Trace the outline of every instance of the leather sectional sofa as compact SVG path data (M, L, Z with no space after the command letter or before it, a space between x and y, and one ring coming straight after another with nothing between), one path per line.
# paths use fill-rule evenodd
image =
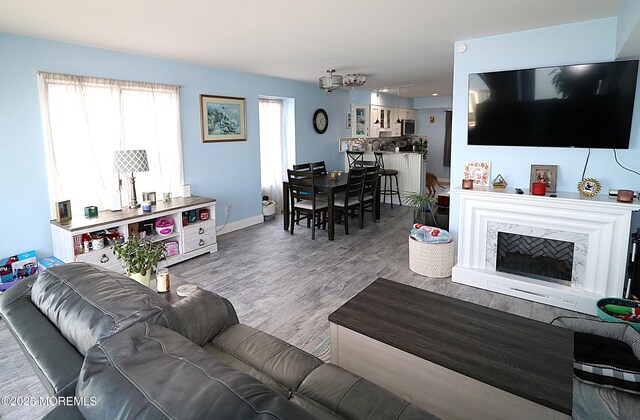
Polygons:
M52 396L74 396L73 404L58 405L46 418L87 419L198 419L202 418L231 419L273 418L282 419L430 419L436 417L370 382L334 365L327 363L270 335L239 323L234 309L229 301L202 288L172 306L155 292L124 276L86 264L71 263L49 269L33 280L25 280L0 295L0 313L25 353L45 387Z

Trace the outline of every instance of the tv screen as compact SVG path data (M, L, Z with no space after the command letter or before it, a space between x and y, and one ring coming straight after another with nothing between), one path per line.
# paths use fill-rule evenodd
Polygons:
M469 74L469 96L468 145L604 148L627 149L629 144L638 70L638 60L538 68L473 74Z

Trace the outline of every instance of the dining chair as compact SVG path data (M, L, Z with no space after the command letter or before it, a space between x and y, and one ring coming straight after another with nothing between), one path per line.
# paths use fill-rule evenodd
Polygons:
M316 162L310 163L311 170L313 171L314 175L322 175L327 174L327 171L325 161L318 161L320 162Z
M292 166L293 170L306 170L310 169L310 163L305 163L303 164L293 164Z
M349 171L346 189L343 194L336 195L334 199L334 205L333 210L340 215L344 215L344 222L345 234L349 235L348 226L348 216L349 210L358 209L360 208L360 202L365 178L366 168L353 168Z
M357 166L361 166L360 164L363 160L364 152L346 151L347 156L348 158L349 168L352 168Z
M359 216L360 228L364 229L364 213L369 207L372 214L373 223L376 223L375 208L374 210L375 202L375 197L379 176L379 166L375 165L376 166L365 167L366 171L360 202Z
M380 168L380 174L384 179L384 187L380 189L380 193L383 203L386 199L386 196L390 196L391 207L393 210L393 195L397 194L400 206L402 205L402 201L399 193L398 176L399 173L398 170L392 169L385 169L383 153L381 152L374 152L375 159L377 164ZM392 177L395 178L396 190L393 189L393 182ZM387 189L387 179L389 182L389 186Z
M324 200L318 199L315 189L313 172L309 169L305 170L287 170L292 207L291 209L290 234L294 233L295 222L299 221L302 215L307 217L308 224L312 230L312 240L315 239L315 228L321 225L326 227L326 215L328 207L328 203Z

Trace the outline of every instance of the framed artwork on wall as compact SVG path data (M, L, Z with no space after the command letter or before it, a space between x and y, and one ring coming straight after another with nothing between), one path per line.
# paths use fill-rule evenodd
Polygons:
M531 164L530 181L529 186L531 191L533 182L545 182L547 187L546 188L547 193L556 193L557 173L557 165L547 165Z
M200 99L202 139L203 143L216 142L239 141L246 141L246 102L245 98L219 96L207 95L201 94Z

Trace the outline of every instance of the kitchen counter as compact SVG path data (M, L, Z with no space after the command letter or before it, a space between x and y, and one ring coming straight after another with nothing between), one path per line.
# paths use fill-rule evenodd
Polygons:
M406 195L416 192L424 193L423 170L424 163L421 152L403 152L381 151L383 154L385 169L394 169L398 171L398 184L400 195L403 200ZM363 161L375 161L374 152L364 152ZM349 165L348 158L345 152L345 171L349 171ZM399 204L397 196L393 195L394 204ZM393 198L385 196L385 203ZM396 189L395 182L392 188Z

